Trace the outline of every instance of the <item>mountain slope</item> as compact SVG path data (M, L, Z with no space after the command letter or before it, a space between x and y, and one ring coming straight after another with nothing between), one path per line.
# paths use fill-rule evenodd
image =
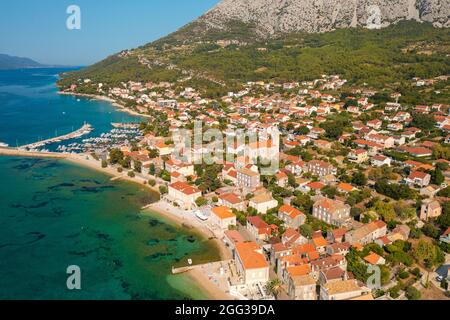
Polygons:
M166 37L136 49L124 51L81 71L64 75L59 84L64 87L84 77L113 87L128 81L178 82L180 86L191 86L203 89L212 95L219 95L247 81L261 80L278 81L297 81L315 78L323 74L340 74L354 83L366 83L379 87L386 84L410 79L415 76L427 78L449 73L450 37L449 28L435 28L434 26L448 26L449 2L437 0L251 0L223 0L220 4L198 19ZM368 3L379 3L383 18L380 23L386 28L371 30L363 28ZM339 5L340 10L334 10L332 5ZM414 21L403 21L412 17Z
M43 65L31 59L27 58L17 57L4 54L0 54L0 69L13 69L28 68L32 68L43 67Z
M402 20L414 20L433 23L437 27L449 27L450 2L445 0L223 0L214 8L201 17L198 22L204 24L207 29L217 29L226 30L230 22L239 21L250 24L254 24L259 35L265 37L276 34L302 31L307 32L325 32L340 28L361 27L385 27Z

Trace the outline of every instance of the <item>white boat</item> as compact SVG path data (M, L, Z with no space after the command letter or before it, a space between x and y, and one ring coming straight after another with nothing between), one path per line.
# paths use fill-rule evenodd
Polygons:
M8 147L9 145L5 143L0 142L0 147Z
M195 213L196 217L202 221L206 221L210 218L209 217L205 215L199 210L198 209Z

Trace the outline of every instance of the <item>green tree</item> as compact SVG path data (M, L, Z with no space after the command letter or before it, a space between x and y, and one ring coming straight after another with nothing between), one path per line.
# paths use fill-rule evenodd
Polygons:
M409 286L406 291L406 297L410 300L419 300L421 298L421 294L420 293L415 287L411 286Z
M422 231L426 236L436 239L438 239L440 235L440 229L435 227L434 225L430 223L427 223L423 226Z
M149 153L148 155L150 159L153 159L158 157L159 155L159 150L155 149L149 149Z
M446 188L441 190L438 192L438 196L450 198L450 187L446 187Z
M433 115L429 114L417 113L413 113L412 117L413 119L411 124L415 127L420 128L420 129L430 131L435 128L436 122L436 121Z
M311 196L309 196L305 194L299 194L292 202L293 206L297 207L297 208L305 213L311 213L312 211L313 203L310 197Z
M423 240L419 240L413 252L414 256L419 262L424 263L426 267L430 268L441 263L443 263L445 259L442 250L437 246L427 241Z
M308 224L304 224L300 226L300 234L305 237L307 238L311 238L314 231L312 227Z
M378 201L373 208L373 210L382 216L384 221L389 222L395 220L396 215L395 212L394 207L391 203L387 203L382 201Z
M271 294L277 299L282 289L282 285L281 281L277 278L273 280L272 280L267 283L265 288L268 293Z
M167 187L162 185L160 186L159 187L159 191L161 195L166 194L168 191Z
M441 159L450 160L450 148L445 146L439 145L437 145L433 147L433 158L436 159Z
M156 171L154 163L151 163L149 167L149 174L153 176L155 175Z
M326 137L331 139L335 140L341 136L343 134L344 128L341 122L327 122L322 125L322 127L326 133L325 132Z
M296 135L305 135L309 134L310 131L308 127L306 126L301 126L294 130L294 132Z
M431 174L431 180L433 184L440 185L445 181L445 178L442 172L439 168L436 168Z
M141 162L137 160L135 160L134 163L134 171L138 173L141 173L142 171L142 162Z
M359 186L363 186L366 185L368 180L364 173L360 171L359 171L355 173L352 178L352 183L353 183Z
M198 207L201 207L207 205L208 203L207 199L204 198L204 197L200 197L196 199L195 202Z
M131 168L131 158L128 156L125 157L120 161L120 165L125 168L127 168L125 169Z
M124 155L122 151L118 149L112 149L109 154L110 163L114 165L122 161L124 157Z

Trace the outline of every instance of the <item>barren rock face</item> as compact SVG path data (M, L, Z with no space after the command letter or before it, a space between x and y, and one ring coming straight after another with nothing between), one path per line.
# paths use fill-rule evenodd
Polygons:
M206 24L208 28L224 29L230 21L236 20L256 25L258 33L262 36L269 36L273 34L299 31L314 32L325 32L340 28L347 28L360 26L370 28L381 28L402 20L414 19L420 21L432 22L437 27L449 27L450 5L450 0L223 0L214 8L201 17L200 21Z

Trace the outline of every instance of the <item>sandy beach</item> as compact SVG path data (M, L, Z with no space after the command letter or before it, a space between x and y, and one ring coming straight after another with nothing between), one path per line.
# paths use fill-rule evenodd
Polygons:
M211 300L236 300L236 298L230 295L225 292L225 288L222 289L213 284L205 274L199 269L194 269L186 273L191 278L201 287Z
M147 115L139 113L120 104L115 100L111 98L99 95L85 94L69 92L59 91L58 94L65 95L77 96L91 99L103 101L111 103L114 107L118 109L119 111L127 113L131 115L147 118L153 118L149 115Z
M64 160L80 165L99 171L112 176L114 180L125 180L131 182L136 183L153 191L159 193L158 184L154 188L147 183L143 183L148 181L144 179L137 176L133 178L128 176L126 169L121 173L118 172L116 168L107 166L109 167L104 168L101 166L101 162L94 159L90 155L86 154L67 154Z

